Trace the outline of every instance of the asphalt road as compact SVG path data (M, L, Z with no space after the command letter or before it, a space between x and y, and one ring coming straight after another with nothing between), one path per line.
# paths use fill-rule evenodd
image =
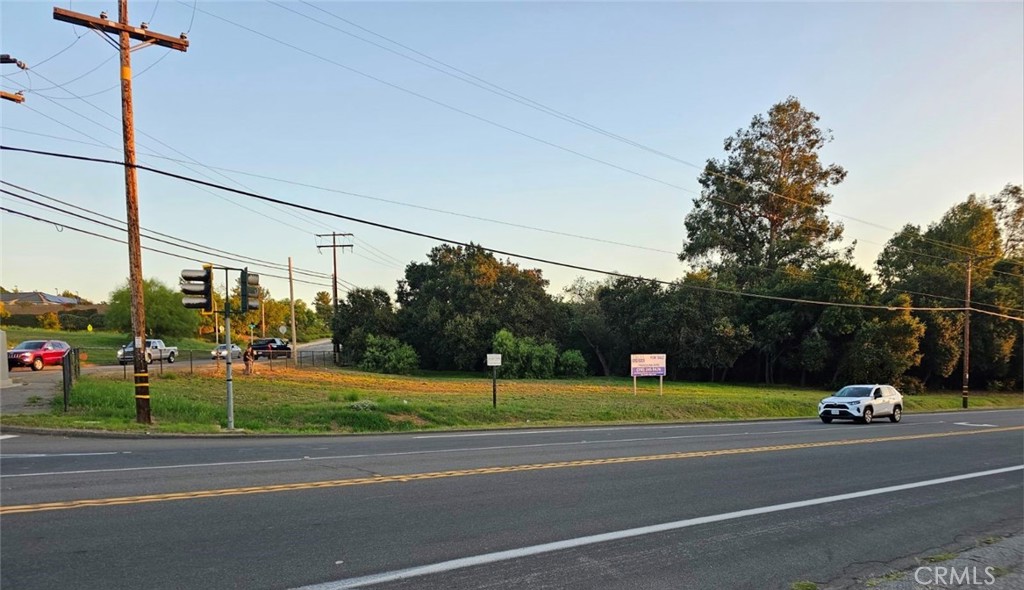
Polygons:
M340 588L362 583L377 588L787 588L798 579L841 586L913 564L913 557L974 545L980 538L1024 531L1024 410L906 415L902 424L825 424L807 420L701 425L590 428L354 437L210 439L108 439L20 436L0 441L0 584L5 588Z

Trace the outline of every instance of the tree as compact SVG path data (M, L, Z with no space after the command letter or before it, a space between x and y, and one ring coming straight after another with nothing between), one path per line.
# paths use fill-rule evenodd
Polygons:
M767 116L756 115L747 129L741 129L723 143L727 156L724 161L709 159L699 180L703 188L685 222L687 239L680 257L683 261L714 263L734 267L741 288L760 283L764 272L771 272L783 265L804 267L829 255L828 245L842 238L842 225L828 221L822 210L833 200L827 189L841 182L847 173L836 164L825 165L820 162L818 153L832 138L829 131L818 129L819 116L803 108L797 98L791 97L769 109Z
M601 375L610 376L612 372L608 357L614 346L614 337L609 327L599 301L599 290L612 284L610 280L604 282L588 281L579 276L572 284L564 289L568 299L564 302L568 317L568 329L581 336L600 365Z
M183 308L180 292L155 279L146 279L143 283L143 295L145 307L145 322L148 335L161 338L185 337L194 335L199 324L199 311ZM131 296L127 283L111 293L109 306L106 318L106 326L126 333L132 333L131 310Z
M353 361L360 362L366 349L368 336L373 335L379 337L394 337L397 333L397 321L390 295L383 288L377 287L372 289L358 288L349 291L345 300L339 304L339 313L334 319L333 338L342 345L346 355L350 355Z
M667 351L672 368L672 378L680 371L695 369L707 371L712 382L718 374L723 379L741 355L750 348L752 339L749 327L738 320L737 314L742 304L738 297L711 291L718 286L708 270L691 273L673 285L666 295L669 307L669 318L667 328L672 336Z
M924 323L912 316L909 307L911 302L909 296L901 295L893 302L893 306L901 309L894 312L883 312L890 314L886 317L873 317L858 331L852 351L844 360L841 371L847 382L894 382L909 369L920 362L919 342L925 331Z
M1003 238L1003 247L1006 257L1024 261L1024 192L1021 185L1007 184L999 194L990 199L989 203L993 210Z
M903 293L910 296L916 307L961 307L964 302L968 265L971 273L971 307L995 313L971 313L971 381L979 385L991 381L1013 381L1012 372L1019 370L1019 364L1010 362L1021 338L1019 326L1004 316L1011 316L1024 305L1024 299L1021 295L1021 266L1005 255L1004 244L1014 248L1013 240L1005 241L1000 220L1014 217L1005 206L1002 211L991 201L970 194L967 200L952 207L941 219L923 231L915 226L906 226L888 242L875 264L889 297ZM964 313L957 311L918 311L917 316L926 326L922 344L923 358L918 373L925 384L934 379L944 380L945 386L956 387L963 377L957 374L964 352L962 337ZM1000 193L1002 203L1012 203L1016 197L1012 186ZM1012 234L1017 228L1006 228Z
M317 315L321 320L324 326L331 326L334 313L333 301L330 293L326 291L320 291L315 294L314 301L314 308Z
M471 370L481 367L495 333L503 327L522 336L548 339L553 326L555 304L545 290L547 283L539 269L522 269L510 261L500 261L494 255L480 247L472 244L466 247L444 244L431 249L426 263L411 263L406 267L405 278L398 283L397 300L400 307L397 315L399 332L403 340L413 346L425 368Z

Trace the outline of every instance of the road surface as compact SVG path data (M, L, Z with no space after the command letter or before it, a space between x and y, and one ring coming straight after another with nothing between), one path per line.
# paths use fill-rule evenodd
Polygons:
M93 439L23 435L1 441L0 584L5 588L598 588L787 588L798 579L839 586L913 564L912 558L972 545L991 536L1022 532L1024 517L1024 410L906 415L902 424L825 424L808 420L695 425L672 425L340 437L213 439Z

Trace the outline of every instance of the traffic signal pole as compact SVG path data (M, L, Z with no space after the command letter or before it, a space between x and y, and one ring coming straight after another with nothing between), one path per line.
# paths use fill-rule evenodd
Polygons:
M226 368L227 426L228 430L234 430L233 391L232 362L231 346L230 299L230 292L226 292L224 312L225 318L225 343L227 354ZM228 269L225 269L226 285L230 285L230 280L228 276Z
M146 332L137 183L137 177L132 98L131 39L139 40L143 45L156 44L182 51L187 49L188 43L184 36L175 38L150 32L143 28L131 27L128 17L128 0L118 0L118 22L110 22L103 13L99 18L55 7L53 15L55 19L86 27L107 34L117 34L119 39L121 95L122 101L122 121L129 263L129 284L131 295L131 315L134 339L134 379L137 423L152 424L148 371L145 355L139 353L145 349Z

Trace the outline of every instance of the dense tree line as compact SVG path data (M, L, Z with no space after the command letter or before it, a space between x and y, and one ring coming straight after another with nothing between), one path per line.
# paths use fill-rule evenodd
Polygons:
M639 278L579 279L557 296L548 295L542 272L500 260L481 247L442 245L431 250L426 261L408 264L393 301L385 289L355 289L348 294L333 322L335 336L357 360L364 353L369 336L394 338L411 346L425 370L481 370L488 351L516 350L522 340L541 367L551 365L560 354L582 358L590 375L629 375L629 353L667 352L670 378L743 381L828 386L850 381L893 382L908 390L959 387L963 350L964 304L970 275L970 376L972 388L1009 389L1024 386L1022 349L1024 304L1024 201L1020 185L1008 185L994 197L970 196L926 228L907 225L891 237L875 263L874 276L852 263L852 248L838 248L844 227L826 215L832 189L847 176L842 166L821 162L820 151L832 138L815 115L790 96L724 141L724 159L709 159L699 179L703 190L684 220L687 238L679 258L690 270L670 284Z

